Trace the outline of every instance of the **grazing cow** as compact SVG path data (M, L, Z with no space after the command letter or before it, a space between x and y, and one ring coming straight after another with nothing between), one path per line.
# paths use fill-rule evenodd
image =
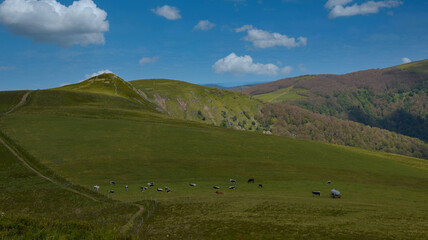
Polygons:
M197 184L191 183L190 182L189 186L195 187L196 185Z
M155 185L155 183L154 182L150 182L146 184L150 187L156 186Z
M161 188L157 188L158 193L159 192L164 190Z
M222 192L216 191L216 194L225 194Z
M328 182L327 180L327 185L331 184L331 180L329 180Z
M233 189L237 188L234 186L230 186L229 189L233 190Z
M110 190L109 193L114 193L114 190Z
M141 191L143 192L147 189L149 188L147 187L140 187Z
M114 181L110 181L110 185L115 185L115 182Z
M263 185L261 184L257 185L261 188L263 188Z
M255 181L255 179L254 178L250 178L247 183L254 183Z
M218 186L213 186L214 189L220 189L220 187Z
M230 179L230 182L234 184L238 183L235 181L237 180L232 179Z
M330 196L333 198L341 198L341 196L340 192L335 189L332 189L331 192Z
M167 194L168 193L172 191L169 189L166 190Z
M95 191L98 191L100 187L97 185L95 185L94 188Z
M128 185L125 185L125 190L128 191Z
M313 196L317 196L316 195L320 196L321 195L320 191L312 191Z
M169 189L168 187L164 187L164 188L167 192Z

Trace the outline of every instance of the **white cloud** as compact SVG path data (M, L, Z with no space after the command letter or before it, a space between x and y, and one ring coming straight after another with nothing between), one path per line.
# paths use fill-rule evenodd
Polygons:
M282 74L287 75L291 73L293 69L291 66L286 66L282 68L281 71Z
M195 25L194 29L197 30L207 31L215 27L216 26L215 24L210 22L207 20L200 20L196 26Z
M403 3L402 1L396 0L374 1L370 1L364 2L360 4L354 3L356 4L345 6L353 1L351 0L329 0L325 5L326 8L330 9L329 18L346 17L346 16L363 15L378 13L381 8L392 8L397 7Z
M176 20L181 18L180 11L180 10L175 7L167 5L165 5L161 7L157 7L156 9L152 9L152 13L153 12L158 15L164 17L169 20Z
M327 8L332 8L338 5L342 5L342 6L347 4L353 1L354 0L328 0L324 6Z
M278 33L271 33L267 31L255 28L251 25L245 25L240 28L235 29L236 32L242 32L246 31L248 35L243 38L246 41L252 42L255 47L260 48L267 48L277 46L281 46L289 48L292 48L301 46L305 46L307 43L307 37L298 37L297 40L293 37L289 37L285 35Z
M412 60L406 57L405 57L403 58L402 59L402 63L406 64L404 63L410 63L411 61Z
M113 73L113 72L107 69L103 70L101 70L97 72L91 74L87 74L85 75L86 79L88 79L102 74L107 73Z
M140 59L139 62L142 65L146 65L144 64L156 62L159 58L157 57L144 57Z
M0 24L4 25L8 30L14 34L29 37L38 42L54 43L61 46L69 46L77 44L84 46L91 44L105 44L104 32L109 31L109 22L106 20L107 14L104 10L97 8L96 4L91 0L78 0L68 7L63 5L55 0L5 0L0 6Z
M254 63L252 57L248 55L238 56L234 53L232 53L227 56L218 60L213 66L213 70L217 73L224 73L228 72L236 74L246 74L269 75L277 75L280 73L285 74L289 74L293 68L289 66L282 68L270 63L266 64L258 63Z

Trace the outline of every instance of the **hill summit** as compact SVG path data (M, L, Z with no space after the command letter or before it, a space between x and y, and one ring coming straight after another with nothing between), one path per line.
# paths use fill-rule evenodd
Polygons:
M122 97L130 100L138 102L145 105L152 105L148 99L146 94L140 89L135 88L133 85L112 73L106 73L99 75L78 83L64 86L57 89L64 90L69 90L86 92L104 94Z

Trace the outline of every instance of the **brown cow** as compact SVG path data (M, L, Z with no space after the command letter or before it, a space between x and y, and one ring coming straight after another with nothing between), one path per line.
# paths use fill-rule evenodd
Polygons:
M225 194L222 192L216 191L216 194Z

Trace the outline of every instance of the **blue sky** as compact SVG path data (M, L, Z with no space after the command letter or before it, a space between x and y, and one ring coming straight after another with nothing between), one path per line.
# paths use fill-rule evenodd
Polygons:
M228 86L277 80L282 78L308 74L331 73L338 74L373 68L382 68L400 64L404 61L428 59L428 0L378 0L374 1L360 0L177 0L80 0L75 2L70 0L1 0L0 7L0 90L43 89L81 81L95 73L105 70L113 72L126 80L153 78L170 78L200 84L216 83Z

